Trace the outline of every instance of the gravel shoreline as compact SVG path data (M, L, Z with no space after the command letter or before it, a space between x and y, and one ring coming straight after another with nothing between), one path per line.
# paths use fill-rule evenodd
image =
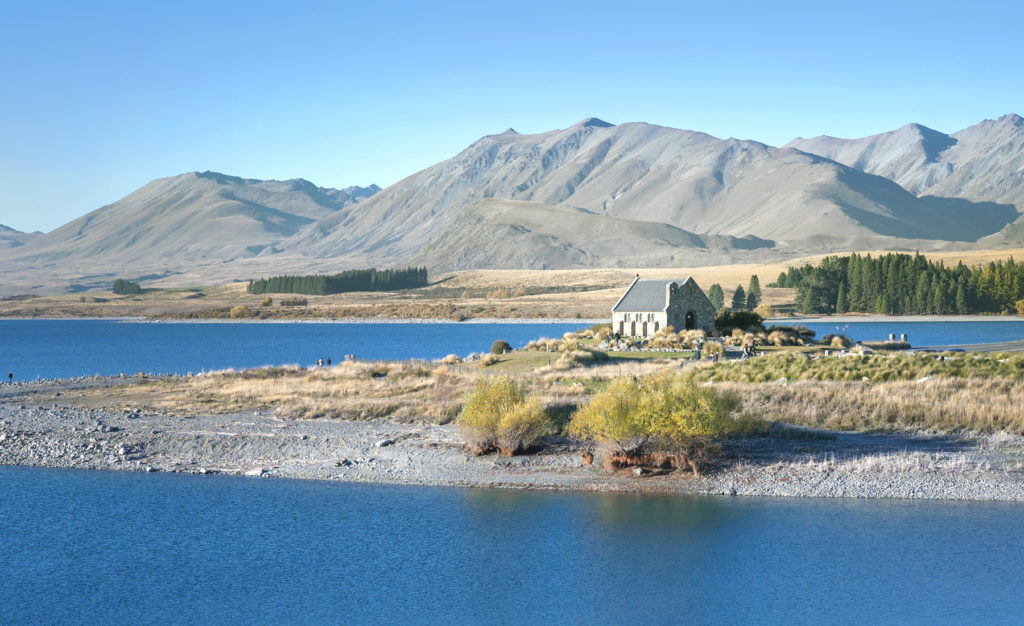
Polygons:
M268 412L173 417L125 408L117 413L60 404L62 390L124 383L121 379L75 379L0 386L0 464L65 468L171 472L443 486L634 492L657 494L698 494L809 497L903 498L1024 501L1024 438L1004 435L964 439L948 437L835 433L795 440L751 439L726 444L726 461L714 471L696 479L687 473L655 472L638 477L632 470L609 471L584 464L578 443L554 438L540 453L512 458L491 455L477 458L464 451L453 425L416 425L377 421L305 420L283 419Z

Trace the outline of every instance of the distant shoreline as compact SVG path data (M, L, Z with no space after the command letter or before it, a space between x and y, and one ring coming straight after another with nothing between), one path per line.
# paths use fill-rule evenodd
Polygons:
M766 323L789 325L803 323L827 323L876 322L899 323L946 322L1024 322L1024 317L1013 315L907 315L903 316L891 315L837 315L833 316L817 315L803 315L794 317L770 318L765 320Z
M64 316L66 317L0 317L0 321L6 320L19 321L44 321L57 320L108 321L161 324L448 324L455 325L478 324L573 324L590 325L607 322L607 319L555 318L468 318L462 321L457 321L445 318L308 318L242 319L218 318L154 318L134 316L100 317L96 316L84 317Z

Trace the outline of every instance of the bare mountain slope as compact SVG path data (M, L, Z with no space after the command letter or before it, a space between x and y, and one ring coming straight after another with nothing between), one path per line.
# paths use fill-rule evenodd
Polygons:
M752 250L771 247L773 242L750 237L742 239L728 236L698 235L667 224L598 215L582 210L522 201L487 199L473 204L452 227L443 232L409 260L412 264L423 265L445 271L468 267L498 267L510 269L531 269L676 265L685 262L715 263L730 258L739 250Z
M150 267L161 264L174 268L205 259L228 260L260 254L304 227L374 193L377 187L340 190L318 188L305 180L275 181L252 180L206 172L184 174L154 181L116 202L96 210L49 233L35 238L12 253L9 258L31 264L64 263L100 263L124 267L135 263Z
M4 225L0 223L0 250L4 250L19 247L39 236L39 232L29 233L22 232Z
M886 179L865 173L830 160L791 149L776 149L754 141L720 140L706 134L639 123L615 126L590 118L564 130L524 136L511 131L482 138L456 156L406 178L359 205L341 211L302 230L281 246L310 256L362 256L369 252L383 259L436 258L436 250L423 249L456 228L470 207L485 199L515 200L582 210L595 215L667 225L701 235L752 236L776 241L775 255L857 247L934 246L950 241L970 241L997 231L1018 216L1011 207L977 206L969 216L950 209L947 203L917 198ZM578 218L552 214L548 232L562 241L573 241ZM490 261L483 252L450 248L450 258L473 259L476 267L498 267L507 256L497 250ZM539 255L535 267L555 266L556 260ZM616 263L609 254L601 263Z
M803 151L820 155L868 173L876 174L893 180L914 194L1014 204L1019 208L1024 208L1024 119L1014 113L992 120L987 120L949 135L913 124L894 131L860 139L849 140L825 136L809 139L797 139L786 145Z
M797 139L786 145L822 156L866 172L886 177L898 183L910 192L925 198L958 198L979 202L1012 205L1019 211L1024 210L1024 119L1014 113L992 120L987 120L949 135L913 124L894 131L860 139L850 140L824 136L811 139ZM996 234L984 233L986 245L1024 241L1024 218L1013 218L1017 221Z

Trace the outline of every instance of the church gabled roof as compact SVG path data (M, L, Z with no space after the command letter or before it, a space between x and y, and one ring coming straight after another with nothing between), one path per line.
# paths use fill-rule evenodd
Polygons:
M644 312L663 311L667 309L669 304L668 291L668 285L673 282L680 286L691 280L690 276L684 279L641 279L637 277L612 309L613 312Z

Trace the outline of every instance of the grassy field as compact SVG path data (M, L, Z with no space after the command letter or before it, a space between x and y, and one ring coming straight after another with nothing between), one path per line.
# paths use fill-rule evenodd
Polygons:
M246 307L239 315L263 318L537 318L604 318L636 274L644 278L692 277L706 290L716 282L724 287L727 303L737 285L747 286L751 275L758 274L762 287L777 278L778 274L791 266L817 262L821 255L774 263L675 268L562 270L471 270L438 275L424 288L389 293L366 292L321 296L298 296L307 300L304 306L282 306L282 301L297 297L275 293L269 306L261 306L267 296L246 294L246 283L171 289L145 289L143 294L125 296L96 291L55 296L19 296L0 299L0 316L102 316L231 317L233 307ZM953 265L962 260L971 266L1009 257L1024 258L1024 249L926 254L928 258ZM763 301L782 311L793 308L795 290L763 288Z

